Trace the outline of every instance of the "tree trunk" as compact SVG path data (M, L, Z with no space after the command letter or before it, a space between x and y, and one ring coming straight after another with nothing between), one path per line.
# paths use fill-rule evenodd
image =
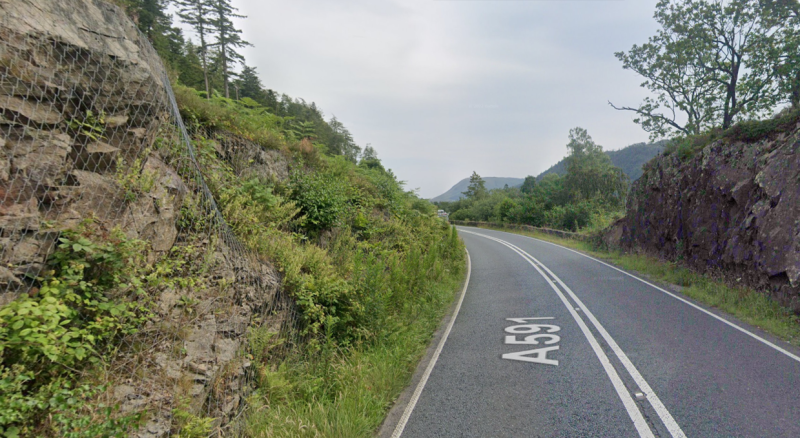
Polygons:
M201 44L201 55L203 67L203 73L205 86L205 90L207 94L207 99L210 99L210 89L208 77L207 58L207 45L205 41L205 33L202 25L198 30L200 40Z
M228 73L228 69L225 44L223 44L220 48L221 55L222 59L223 69L223 75L224 83L225 97L230 99L229 88Z
M210 89L208 75L207 62L205 53L203 53L203 71L205 87L205 90L207 94L207 99L210 99Z
M727 129L732 125L735 115L739 112L739 108L737 104L736 91L737 86L740 61L736 55L734 55L735 65L733 65L731 70L732 72L730 80L727 89L727 96L725 106L722 129Z

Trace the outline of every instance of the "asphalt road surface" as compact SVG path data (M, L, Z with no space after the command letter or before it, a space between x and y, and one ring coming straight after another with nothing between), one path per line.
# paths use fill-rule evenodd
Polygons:
M800 350L753 327L579 253L549 243L509 233L459 227L471 258L470 280L456 316L428 370L393 433L399 437L800 437Z

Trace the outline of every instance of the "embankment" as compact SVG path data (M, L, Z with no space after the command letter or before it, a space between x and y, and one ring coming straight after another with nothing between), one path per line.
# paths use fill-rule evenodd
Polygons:
M644 251L671 260L683 261L695 269L723 276L727 282L749 286L766 292L783 305L800 314L800 117L795 113L784 113L781 117L767 121L742 123L718 135L706 144L684 144L671 152L660 155L646 165L643 176L633 184L627 206L626 217L611 227L606 236L609 243L628 249Z

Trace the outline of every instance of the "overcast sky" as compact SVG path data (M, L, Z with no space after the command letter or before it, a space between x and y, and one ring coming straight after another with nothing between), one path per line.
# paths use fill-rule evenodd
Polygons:
M249 64L256 67L265 87L316 103L328 120L333 114L349 129L359 146L373 145L384 165L425 198L437 196L476 170L481 176L520 177L541 173L565 155L569 128L582 126L608 151L647 140L647 134L632 122L632 113L611 110L606 101L634 106L646 95L636 74L623 70L613 53L644 42L659 29L652 17L656 0L232 0L247 19L239 21L245 39L255 46L242 51Z

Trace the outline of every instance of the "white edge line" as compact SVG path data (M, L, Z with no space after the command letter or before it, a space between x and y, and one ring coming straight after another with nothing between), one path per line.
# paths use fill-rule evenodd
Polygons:
M518 254L534 268L546 281L555 292L576 322L598 358L604 370L610 379L613 386L641 437L655 437L642 414L610 360L599 344L599 343L575 309L547 275L532 261L526 257L523 251L515 247L511 244L500 239L494 237L472 232L466 231L465 232L487 238L502 244Z
M580 252L554 243L524 235L512 233L505 233L515 235L552 245L575 253L620 272L660 291L712 317L737 330L776 350L794 360L800 363L800 357L761 337L731 322L688 300L627 272L612 265Z
M464 299L469 284L471 273L471 259L469 253L465 248L467 256L467 265L468 269L465 283L459 300L452 317L444 333L413 394L391 436L391 438L399 438L402 434L405 427L418 401L430 375L437 361L457 317Z
M686 438L686 436L678 424L643 377L638 371L621 348L604 328L588 308L565 283L540 261L521 249L517 248L523 253L542 267L548 273L561 285L579 306L614 352L630 375L642 391L647 395L647 399L658 415L672 436L676 438ZM516 247L512 243L511 246Z

